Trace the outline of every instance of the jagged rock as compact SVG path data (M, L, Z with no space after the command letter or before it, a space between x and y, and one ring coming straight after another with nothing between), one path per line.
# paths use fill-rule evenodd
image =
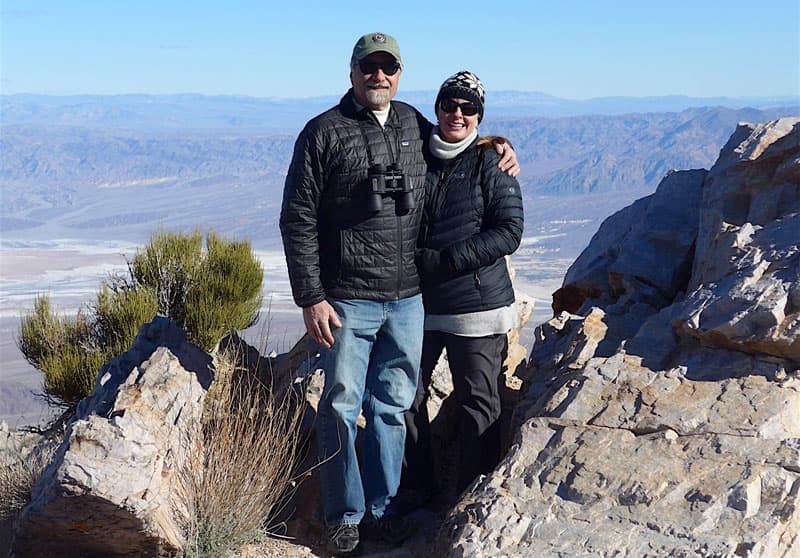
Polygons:
M192 440L199 438L203 401L211 380L211 358L199 348L187 342L182 331L165 318L156 318L152 323L143 325L132 348L103 367L93 394L82 401L54 458L32 491L32 501L24 510L17 527L12 552L15 557L89 556L108 557L159 556L184 547L178 520L182 502L176 476L186 465Z
M623 296L661 308L672 302L679 286L684 285L689 274L694 253L694 241L697 236L702 187L707 171L701 170L673 171L664 178L654 193L635 202L604 221L589 245L570 267L564 279L564 286L554 293L553 310L557 314L563 310L576 314L589 299L589 305L600 303L607 305L620 300Z
M237 379L251 382L253 386L258 385L262 386L273 392L280 398L286 390L290 389L299 381L303 381L313 374L317 368L319 357L318 353L319 349L310 337L306 334L286 353L268 355L264 356L254 347L250 345L235 333L231 333L220 341L218 351L227 353L236 358L237 365L250 372L245 375L238 375Z
M750 352L757 352L800 361L800 220L800 136L797 132L799 119L783 119L776 122L752 127L741 124L709 174L702 201L710 209L702 214L697 245L697 256L689 286L692 291L684 305L683 318L679 318L680 333L698 338L705 344Z
M517 409L519 429L512 448L495 472L472 486L449 517L438 542L438 556L633 556L790 557L800 552L800 359L796 352L800 338L800 248L800 119L786 119L757 126L741 125L721 152L718 162L701 182L702 171L692 171L689 192L658 210L673 216L680 215L686 198L702 201L695 225L676 218L676 248L664 252L635 213L645 214L650 202L640 202L608 220L569 273L559 294L573 308L538 328L529 366L525 399ZM664 259L642 254L642 262L634 262L638 250L655 250ZM660 186L672 184L682 173L672 173ZM660 239L671 238L667 231L658 231Z

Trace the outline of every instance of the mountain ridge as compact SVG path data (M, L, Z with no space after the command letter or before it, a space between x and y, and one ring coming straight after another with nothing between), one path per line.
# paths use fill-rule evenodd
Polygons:
M2 126L0 176L3 184L0 229L4 234L57 234L62 238L99 228L122 239L147 238L150 230L166 222L179 227L193 227L200 223L215 223L221 231L265 238L270 246L275 243L283 182L294 144L294 134L200 132L192 130L164 130L128 131L57 125L21 124ZM487 119L481 126L481 133L503 135L513 143L522 166L520 181L528 208L534 197L626 193L642 196L652 192L662 177L675 168L709 168L725 140L740 121L767 121L791 114L800 114L800 107L762 110L700 107L673 113L642 113L549 118ZM225 215L210 212L209 208L228 211ZM149 208L141 207L143 198L148 200Z
M54 124L125 129L173 129L245 131L245 130L296 133L308 119L338 103L342 94L298 98L231 96L211 96L196 94L150 95L146 94L58 96L31 94L0 95L0 110L3 116L3 124ZM538 116L551 117L577 116L594 114L611 115L640 112L676 112L702 106L767 109L779 106L800 106L800 97L786 96L754 97L693 97L678 95L639 97L602 97L587 99L566 99L539 92L511 91L489 91L487 98L487 118L528 117ZM433 103L437 92L433 90L400 91L396 99L416 105L429 118L433 117Z

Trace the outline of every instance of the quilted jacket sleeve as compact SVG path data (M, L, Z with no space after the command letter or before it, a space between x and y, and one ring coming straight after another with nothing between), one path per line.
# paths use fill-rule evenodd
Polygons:
M295 144L294 151L285 182L280 220L280 226L293 297L298 306L307 307L324 300L325 294L320 275L320 253L318 235L319 206L324 183L322 155L319 139L308 125L300 134Z
M489 200L484 200L485 208L481 232L463 240L450 245L442 251L441 258L444 265L453 272L475 270L493 263L499 258L512 254L520 245L523 231L524 219L521 191L518 181L497 167L498 156L490 149L485 155L480 176L484 183L482 190Z

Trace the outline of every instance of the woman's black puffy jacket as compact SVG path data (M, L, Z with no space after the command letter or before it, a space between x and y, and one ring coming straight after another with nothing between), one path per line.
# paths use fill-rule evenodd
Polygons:
M514 294L504 257L514 252L521 242L524 218L521 192L517 180L497 168L498 156L491 147L486 150L478 146L477 141L454 159L445 161L433 158L426 177L426 203L420 235L418 259L422 280L422 288L426 312L432 314L460 314L495 309L514 303Z

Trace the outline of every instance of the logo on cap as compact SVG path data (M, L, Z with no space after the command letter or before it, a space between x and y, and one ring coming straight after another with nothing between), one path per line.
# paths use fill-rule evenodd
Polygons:
M379 33L372 36L372 40L377 43L385 43L386 39L384 35Z

